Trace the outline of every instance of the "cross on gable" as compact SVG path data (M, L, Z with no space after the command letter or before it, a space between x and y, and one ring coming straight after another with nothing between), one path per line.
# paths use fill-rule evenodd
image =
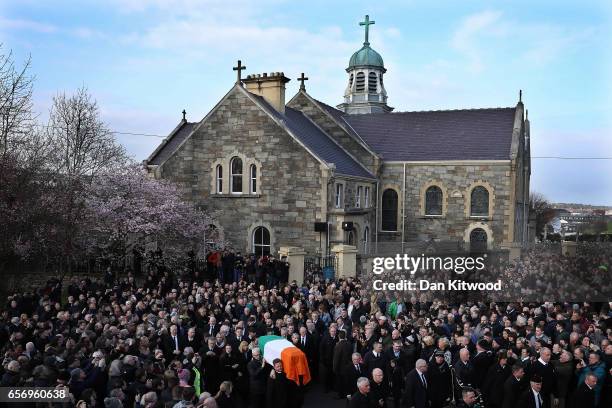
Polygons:
M237 71L237 78L236 82L237 84L241 84L241 71L246 69L246 66L242 66L241 61L242 60L238 60L237 62L237 66L232 68L235 71Z
M305 77L304 73L301 73L301 76L297 80L301 82L300 87L299 89L305 91L305 84L304 82L310 78L306 77Z
M365 26L365 40L364 44L369 44L369 26L375 24L375 21L370 21L369 19L369 15L366 15L365 17L365 21L359 23L360 26Z
M186 121L186 111L184 108L182 112L183 121Z

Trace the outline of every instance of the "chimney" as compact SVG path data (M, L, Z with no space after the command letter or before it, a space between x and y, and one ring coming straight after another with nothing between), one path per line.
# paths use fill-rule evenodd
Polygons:
M272 106L279 112L284 113L285 111L285 84L291 80L284 76L284 72L273 72L268 74L268 73L249 75L241 81L245 84L247 91L252 93L261 96Z

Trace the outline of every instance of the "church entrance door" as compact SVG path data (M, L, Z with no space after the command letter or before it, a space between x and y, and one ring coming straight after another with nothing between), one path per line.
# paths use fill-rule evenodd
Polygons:
M487 251L487 245L488 239L486 231L481 228L474 228L470 233L470 252L475 253L482 253Z

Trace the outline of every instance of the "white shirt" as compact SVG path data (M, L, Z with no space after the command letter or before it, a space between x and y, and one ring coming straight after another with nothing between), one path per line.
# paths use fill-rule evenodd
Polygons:
M541 359L542 358L538 358L538 360L542 365L546 366L548 364Z
M539 393L532 389L532 392L534 396L536 404L535 408L542 408L543 402L542 398L541 398Z

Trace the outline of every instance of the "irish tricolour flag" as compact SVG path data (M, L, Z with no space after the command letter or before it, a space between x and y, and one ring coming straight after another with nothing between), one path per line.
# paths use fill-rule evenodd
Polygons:
M259 348L263 353L264 360L271 365L275 359L280 358L283 364L283 368L287 378L299 384L299 376L302 376L302 385L307 384L311 379L306 355L298 348L294 346L291 342L280 336L268 335L270 336L263 336L258 339Z

